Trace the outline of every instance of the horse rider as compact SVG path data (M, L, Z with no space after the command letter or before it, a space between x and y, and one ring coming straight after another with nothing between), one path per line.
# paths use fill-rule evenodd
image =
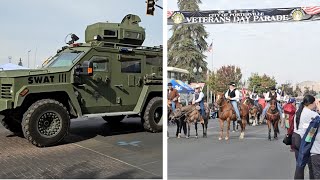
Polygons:
M225 97L229 100L230 100L231 103L236 113L238 123L239 122L241 122L240 112L238 108L238 103L240 99L240 94L239 90L236 89L236 85L235 82L231 82L229 85L229 89L228 90L225 94Z
M205 117L205 113L204 100L204 94L201 90L201 86L197 84L195 88L195 92L193 96L192 104L194 104L198 103L200 107L200 110L202 117Z
M250 94L250 99L253 100L255 106L259 107L258 104L259 97L257 93L255 92L254 92Z
M281 98L279 94L276 91L276 89L275 86L271 87L269 92L266 94L265 99L267 101L267 105L266 106L263 110L261 118L261 123L262 121L265 117L266 113L270 106L270 101L272 100L276 100L277 102L277 108L280 114L281 119L282 121L282 111L281 106L279 102Z
M179 106L178 98L180 97L180 96L177 90L172 87L172 83L168 83L168 97L167 97L169 104L171 104L172 111L175 111L175 109L178 105Z

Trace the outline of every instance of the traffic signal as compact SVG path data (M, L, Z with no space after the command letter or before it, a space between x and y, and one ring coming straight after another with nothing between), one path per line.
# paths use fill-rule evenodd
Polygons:
M146 14L148 15L152 15L153 17L154 13L155 7L154 8L155 4L155 0L147 0L147 10Z

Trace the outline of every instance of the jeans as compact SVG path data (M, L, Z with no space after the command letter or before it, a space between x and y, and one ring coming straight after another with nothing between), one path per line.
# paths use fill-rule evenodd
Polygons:
M201 110L200 110L202 117L205 117L205 108L204 110L205 106L204 108L204 102L201 102L199 103Z
M237 101L230 101L236 113L236 115L238 120L241 119L240 114L240 112L238 108L238 104Z
M269 109L270 105L270 104L269 102L263 110L262 115L261 117L264 118L268 109ZM279 112L280 116L281 120L282 118L282 111L281 107L279 103L277 103L277 108Z
M172 110L174 113L175 109L175 102L172 101L171 104Z
M258 101L259 100L254 100L254 105L258 107L259 106Z

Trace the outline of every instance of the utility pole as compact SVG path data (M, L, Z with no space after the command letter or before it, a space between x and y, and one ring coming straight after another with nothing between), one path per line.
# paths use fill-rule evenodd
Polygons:
M31 50L29 50L28 53L28 69L30 64L29 62L29 58Z

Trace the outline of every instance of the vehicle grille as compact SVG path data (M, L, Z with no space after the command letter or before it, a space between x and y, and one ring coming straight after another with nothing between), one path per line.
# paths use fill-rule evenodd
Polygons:
M11 91L12 85L10 84L1 84L1 98L6 99L10 99L12 98L12 94Z

